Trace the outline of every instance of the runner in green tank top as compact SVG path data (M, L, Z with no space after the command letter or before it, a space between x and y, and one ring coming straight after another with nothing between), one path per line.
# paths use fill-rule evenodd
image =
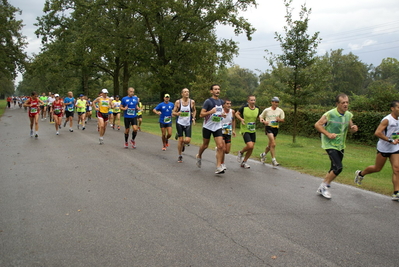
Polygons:
M348 130L352 133L356 132L359 128L353 124L352 119L353 115L348 110L349 100L347 94L341 94L336 97L336 103L337 107L323 114L321 118L315 123L315 127L322 135L322 148L325 149L331 160L331 167L317 191L321 195L329 200L331 197L329 190L330 184L341 172L343 168L342 161L344 155L345 141Z
M260 113L260 109L255 105L256 101L256 97L252 95L247 98L247 104L241 107L235 114L238 119L241 123L240 124L240 132L243 136L244 141L246 145L242 150L238 152L237 161L242 164L240 166L246 169L250 169L250 165L247 162L253 151L256 140L256 122L259 117Z

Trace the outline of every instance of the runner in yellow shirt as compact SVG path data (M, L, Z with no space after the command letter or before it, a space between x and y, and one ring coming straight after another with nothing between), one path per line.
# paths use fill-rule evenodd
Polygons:
M115 125L117 125L117 129L120 130L120 114L121 110L120 107L121 103L119 95L116 95L115 98L116 99L112 101L113 115L112 128L115 129Z
M96 108L98 118L99 134L100 135L99 142L101 146L104 142L104 141L103 137L105 133L107 124L109 117L109 110L112 104L110 99L107 94L108 94L108 90L106 89L102 89L100 96L93 101L93 108Z
M79 130L80 123L82 126L82 130L85 130L85 123L86 105L87 101L83 98L84 96L85 95L81 94L80 93L79 98L76 102L76 104L75 104L78 115L78 122L77 127Z

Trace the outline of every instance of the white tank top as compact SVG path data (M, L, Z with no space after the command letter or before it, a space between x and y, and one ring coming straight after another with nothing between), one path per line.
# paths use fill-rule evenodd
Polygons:
M223 134L228 135L232 135L232 122L234 118L233 117L233 113L231 108L227 114L226 112L226 117L224 118L222 118L222 128Z
M191 124L191 109L190 104L191 106L191 101L189 98L188 103L188 105L184 106L183 104L182 106L182 101L180 99L180 115L177 120L177 123L183 126L190 126Z
M380 121L382 121L386 119L388 120L388 124L387 128L383 131L383 134L389 138L395 140L395 139L399 139L399 120L397 120L390 115L392 114L389 114ZM392 144L384 140L380 139L379 140L377 144L377 149L379 152L386 153L391 153L395 152L399 150L399 144L395 145Z

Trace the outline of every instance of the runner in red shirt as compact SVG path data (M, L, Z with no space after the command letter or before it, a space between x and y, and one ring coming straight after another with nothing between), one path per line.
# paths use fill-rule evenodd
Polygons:
M55 124L56 134L59 135L59 128L61 127L63 111L63 102L64 101L60 100L59 94L55 94L55 101L52 102L52 106L53 116Z
M29 107L28 116L29 114L30 123L30 127L31 131L30 132L30 136L33 137L33 124L35 124L35 136L37 139L38 135L38 131L39 127L38 123L39 115L39 111L40 105L44 105L44 102L40 100L37 96L37 92L33 91L30 98L29 97L25 103L24 102L24 107Z
M11 97L7 97L7 107L10 108L12 99Z

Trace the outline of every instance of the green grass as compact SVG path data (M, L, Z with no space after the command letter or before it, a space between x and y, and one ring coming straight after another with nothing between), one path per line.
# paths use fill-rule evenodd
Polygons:
M7 105L7 101L3 99L1 100L0 101L0 118L4 113Z
M276 157L281 165L285 168L323 178L330 167L330 161L326 152L322 149L320 140L316 138L297 137L296 144L292 143L292 135L279 134L277 138ZM375 163L376 148L374 147L347 142L347 145L343 162L344 166L343 172L337 177L335 181L343 184L354 185L354 172L358 169L362 169ZM386 165L381 172L367 175L361 187L363 189L387 195L392 195L392 170L388 160ZM145 114L143 117L142 131L161 136L161 133L158 122L158 116ZM263 130L257 130L257 140L254 151L251 158L259 161L259 154L263 152L268 142ZM202 145L202 121L198 121L193 128L191 144ZM231 154L235 154L244 147L244 142L237 128L237 135L232 141ZM212 149L214 143L211 142L209 147ZM175 132L174 127L172 138L174 138ZM268 162L270 162L270 155L268 155Z

